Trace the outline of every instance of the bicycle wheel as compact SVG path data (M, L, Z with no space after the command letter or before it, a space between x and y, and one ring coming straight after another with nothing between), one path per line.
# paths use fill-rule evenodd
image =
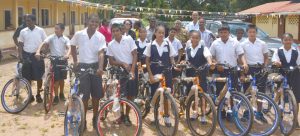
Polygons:
M141 132L142 128L142 120L141 113L136 105L132 102L126 99L122 98L120 98L119 102L121 107L125 107L129 106L131 110L130 111L128 117L129 117L131 121L131 125L130 126L126 126L123 122L124 114L120 117L119 118L116 116L116 112L112 111L113 103L114 105L114 100L110 100L108 101L104 104L103 105L98 112L97 123L97 134L101 136L110 135L126 135L131 136L131 135L135 136L139 136ZM106 116L105 120L101 120L103 116Z
M278 103L281 111L281 117L282 119L279 126L280 126L281 133L285 135L291 135L294 131L296 126L297 118L298 105L297 104L296 99L292 91L292 90L288 89L290 90L285 90L284 95L284 104L280 105L282 104Z
M229 98L224 97L220 102L217 113L218 121L220 127L224 134L228 136L243 136L248 134L252 126L253 122L253 110L248 99L242 94L238 92L234 91L231 92L231 97ZM242 122L243 114L246 113L250 116L245 117L246 121Z
M32 92L31 87L28 81L24 78L16 79L18 78L13 78L8 81L3 88L1 94L1 103L4 109L9 113L16 114L22 111L27 107L30 102L32 96Z
M163 110L164 110L164 113L159 113L160 104L160 95L157 99L155 103L154 112L155 125L159 135L166 136L175 136L178 129L179 117L178 112L178 108L174 99L171 94L167 93L164 93L165 106Z
M253 124L253 130L252 128L249 134L253 136L271 135L276 131L281 119L280 120L280 116L281 114L277 104L269 97L267 95L260 92L257 92L256 97L258 105L261 103L261 109L260 113L258 110L254 110L255 118ZM251 94L246 94L246 96L250 102L253 98ZM269 112L266 113L262 112L263 109L267 109L265 108L269 108ZM262 117L264 117L264 119L259 119Z
M53 101L54 85L54 80L52 80L52 76L47 76L46 81L44 85L44 107L46 114L49 112L52 106Z
M188 126L191 131L193 135L202 136L209 136L213 134L215 130L217 122L215 106L213 102L210 97L207 94L201 93L198 94L199 100L198 108L198 113L202 113L200 115L202 118L205 118L205 123L203 120L202 122L198 119L199 115L195 121L191 117L191 116L195 110L194 111L195 101L195 95L191 96L188 101L186 108L186 119ZM204 98L206 106L205 113L203 113L201 105L202 105L203 100ZM212 109L210 114L208 114L206 113L207 109Z
M82 136L83 134L85 122L85 117L84 106L82 101L81 98L76 95L73 95L72 97L72 101L70 105L68 105L66 111L64 121L64 132L65 136Z

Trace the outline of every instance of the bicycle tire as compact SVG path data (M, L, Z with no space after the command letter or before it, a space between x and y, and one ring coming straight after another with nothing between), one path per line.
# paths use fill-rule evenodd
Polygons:
M281 121L280 117L281 113L278 106L274 101L273 99L272 99L267 95L260 92L258 92L256 93L257 99L262 98L263 98L263 99L268 101L268 105L270 108L270 110L273 106L275 114L275 119L272 126L269 130L259 133L254 133L250 131L249 134L249 135L254 136L271 135L276 132L277 129L279 124ZM247 96L248 100L250 100L252 96L251 94L246 94L246 98Z
M172 109L176 111L173 111L174 117L175 118L174 129L172 133L171 131L171 136L175 136L177 132L178 128L179 121L178 106L177 108L175 100L170 93L168 93L164 92L165 98L169 99L170 100ZM163 134L162 130L158 127L160 126L159 123L158 117L159 111L159 103L160 99L158 98L160 97L159 95L155 103L154 109L154 113L155 125L157 130L160 135L164 136L168 136L170 135L167 135Z
M139 136L141 134L142 128L142 118L141 113L139 109L136 104L129 100L124 98L120 98L119 101L120 103L124 103L128 104L131 108L131 110L133 110L137 116L137 121L138 127L136 129L134 136ZM101 118L102 113L106 114L107 110L107 108L112 107L113 105L114 100L110 100L106 101L100 109L97 114L97 135L100 136L104 136L104 132L103 134L100 123L103 122L101 123L105 122L105 120L101 120L102 116Z
M78 135L81 136L83 136L85 121L84 123L85 119L84 105L80 97L76 95L73 95L72 97L72 101L75 103L74 101L78 101L80 109L79 107L79 109L81 113L81 121L79 125ZM67 114L69 107L68 105L65 113L64 124L64 134L67 136L68 136L68 133L67 132L69 123L68 122Z
M43 96L44 100L43 102L44 106L44 109L46 114L50 111L53 103L53 91L55 90L51 90L55 88L51 86L54 86L54 83L50 83L52 82L51 77L52 76L47 76L46 81L44 85L44 98Z
M150 111L151 108L150 103L150 97L149 99L150 94L149 89L145 84L144 82L140 82L139 84L138 93L139 91L138 98L143 100L146 103L142 106L144 107L139 109L141 109L141 114L143 119L145 119Z
M28 101L26 101L24 105L21 107L15 110L11 109L7 105L5 101L5 93L7 90L10 84L12 84L14 82L15 78L11 79L5 84L5 85L2 90L1 95L1 103L5 111L12 114L16 114L21 112L22 111L29 105L31 97L32 97L32 93L31 86L30 86L28 81L24 78L17 79L20 81L18 82L22 82L26 85L26 89L28 93Z
M202 97L207 100L205 101L211 105L211 108L209 109L214 109L209 111L213 114L213 117L212 126L208 133L204 134L205 135L201 134L197 133L197 132L192 126L190 118L190 107L192 106L192 102L195 101L195 95L192 95L189 99L186 106L187 110L186 108L186 121L190 130L191 130L192 134L196 136L209 136L213 135L214 132L216 128L217 123L217 119L216 115L217 115L215 108L214 102L212 100L208 95L203 93L199 93L198 96L199 97L201 98Z
M289 96L290 99L287 100L291 100L292 108L293 106L294 110L292 110L294 117L292 122L292 126L290 130L286 130L283 128L285 128L282 122L284 121L281 121L279 127L280 125L280 130L283 135L290 135L295 131L298 115L298 107L295 96L292 91L293 90L287 89L289 90L285 90L284 95L287 96L285 95ZM282 114L283 116L283 113Z
M247 135L250 131L251 130L254 118L252 106L251 106L249 101L246 97L246 96L241 93L236 91L232 91L231 94L231 96L233 96L235 95L239 97L244 101L245 101L246 107L248 107L249 115L249 123L247 127L246 128L242 128L239 122L240 121L234 120L235 126L240 130L238 131L242 131L241 133L237 134L235 134L226 128L225 127L221 120L222 120L222 109L224 105L225 101L225 97L221 100L218 106L217 115L219 125L224 134L224 135L231 136L243 136Z

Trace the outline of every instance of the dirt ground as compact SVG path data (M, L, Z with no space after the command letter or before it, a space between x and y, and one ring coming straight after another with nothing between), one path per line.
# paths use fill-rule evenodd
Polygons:
M0 108L0 136L11 136L12 134L15 136L64 136L63 129L63 124L64 116L60 114L65 111L64 102L60 102L58 106L57 104L49 114L45 114L43 104L38 104L35 102L33 102L22 112L18 114L10 114L5 111L1 105ZM14 73L14 69L16 62L15 60L8 60L8 61L0 63L0 89L2 90L3 86L9 79L13 77ZM153 114L150 114L143 122L142 135L146 136L157 135L155 128L155 126L149 124L153 117ZM185 122L185 118L181 118L179 128L177 134L179 136L187 136L191 135L191 134ZM93 130L91 119L92 117L92 111L88 111L87 118L88 123L87 130L85 133L85 136L95 136L96 134L95 130ZM218 126L214 134L215 136L219 136L223 135L219 127ZM65 95L67 95L69 88L68 85L65 89ZM36 84L34 84L33 90L33 94L36 94L36 90L35 88ZM296 136L300 131L296 130L292 136ZM279 128L274 135L280 135ZM298 120L300 117L298 114Z

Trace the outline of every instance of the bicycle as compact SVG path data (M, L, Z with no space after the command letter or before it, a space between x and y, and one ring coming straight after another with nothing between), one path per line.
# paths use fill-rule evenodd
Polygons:
M139 107L141 111L142 115L143 120L144 119L150 111L151 106L150 105L151 96L150 89L151 91L150 86L148 74L144 72L144 68L146 68L146 66L139 63L138 66L139 79L138 82L138 95L136 99L134 101Z
M261 92L258 92L257 81L258 80L262 81L264 79L258 79L257 76L262 75L266 75L269 73L265 70L264 70L262 65L260 64L256 64L258 65L253 65L249 67L256 69L262 69L258 72L248 76L242 80L238 80L243 83L240 84L249 83L250 83L250 85L245 91L242 84L241 86L241 92L244 92L246 96L249 100L250 101L253 108L254 113L256 117L265 117L267 118L259 119L255 119L253 123L255 124L253 125L255 129L252 129L249 134L253 136L270 135L271 135L276 131L278 126L280 122L280 117L281 113L278 106L275 102L275 101L265 94ZM263 113L263 107L268 107L270 111L271 112L265 113ZM245 117L248 114L244 114Z
M285 135L291 135L294 131L296 126L298 114L298 107L295 96L292 90L289 85L288 80L288 74L289 74L295 70L300 68L300 66L296 66L294 67L284 68L280 68L272 67L273 70L269 70L275 73L282 73L279 75L272 75L268 77L267 94L269 96L277 103L281 112L281 121L279 125L280 127L281 133ZM264 109L264 113L266 113L270 112L270 106L266 108L268 109Z
M200 77L200 73L203 72L207 71L207 68L209 68L209 65L204 65L197 68L191 65L183 64L181 64L177 66L179 67L183 67L183 71L187 71L184 69L191 69L195 70L195 77L186 77L181 79L181 80L186 82L187 83L193 82L193 84L190 91L189 92L185 101L186 113L186 119L188 126L191 131L193 135L206 136L212 135L214 133L216 126L217 122L215 106L210 96L206 93L204 91L200 84L202 81ZM203 121L199 123L194 120L190 117L191 114L195 114L195 113L199 116L199 109L201 109L200 116L206 119ZM210 113L207 113L208 110L210 110ZM206 120L208 118L211 120ZM199 129L199 131L196 130ZM202 130L205 129L207 130Z
M9 80L5 85L2 90L1 95L1 103L4 109L9 113L15 114L19 113L25 109L27 107L31 100L33 96L32 95L32 91L31 86L29 81L22 76L22 71L23 65L26 65L32 61L24 59L22 60L20 60L16 65L16 73L15 77ZM17 57L12 55L12 56L17 58Z
M217 117L219 125L224 134L228 136L242 136L247 135L252 127L253 121L253 110L251 105L249 101L245 95L241 93L236 90L237 88L233 87L234 81L232 78L232 75L237 75L239 71L240 73L242 69L238 66L234 67L232 67L228 64L218 64L216 65L217 69L218 69L223 71L224 69L228 70L228 73L226 73L227 77L216 77L208 78L209 88L209 92L216 106L217 105L218 105L217 112ZM216 90L212 90L212 89L216 89L215 83L219 83L225 83L225 85L218 97L216 94ZM249 116L244 123L242 120L240 120L245 112L246 110Z
M158 74L154 75L155 80L155 84L159 82L159 87L156 91L154 95L150 100L145 102L145 105L149 105L151 106L147 107L149 112L152 107L154 108L154 123L159 134L164 136L168 135L176 135L178 128L179 119L178 110L175 100L172 95L171 92L171 88L166 87L166 79L165 75L169 72L171 71L171 67L163 65L161 61L157 61L159 62L151 62L151 64L157 65L163 69L162 74ZM171 123L164 122L162 126L159 121L162 120L169 118L170 120L169 116L170 117L175 120L174 121L170 121ZM160 119L160 114L162 117L162 119ZM147 116L147 112L145 116ZM171 108L171 113L170 111Z
M182 74L177 77L173 78L173 85L172 83L173 94L172 94L175 99L179 101L180 109L179 116L180 118L183 114L184 116L184 111L186 110L186 106L185 102L187 95L187 91L186 93L187 89L186 86L187 82L191 82L190 81L186 81L184 80L188 77L186 77L186 67L188 66L184 65L177 65L177 67L181 67L183 68L181 73Z
M44 103L43 101L44 107L46 114L51 110L53 102L54 90L54 70L55 66L53 65L54 61L62 61L67 60L62 57L46 56L45 55L41 57L43 58L41 59L45 59L46 58L50 60L50 62L47 69L46 70L45 74L44 89Z
M91 68L85 69L80 69L79 72L75 73L75 79L72 75L73 71L73 66L71 65L67 66L61 65L57 65L57 67L60 67L67 71L69 71L69 75L70 91L66 103L65 101L66 109L64 120L64 132L65 136L70 136L68 135L75 136L82 136L84 131L85 123L85 115L84 106L81 98L82 98L83 94L79 94L79 90L80 82L79 78L86 76L89 74L94 74L95 72L96 71Z
M134 134L134 136L139 136L141 132L142 128L142 120L141 113L139 109L134 102L131 101L123 97L123 94L121 94L120 86L120 79L128 79L131 77L125 69L115 67L111 67L107 70L109 70L111 75L112 75L110 80L115 84L111 84L114 90L112 90L113 92L112 98L108 100L103 104L98 112L97 119L97 134L101 136L108 135L130 135ZM130 107L133 111L133 116L131 113L130 117L135 116L134 120L130 126L126 126L121 125L122 115L121 111L122 113L123 109L121 108L125 105L127 106L125 107ZM127 130L125 131L121 131L117 132L114 130ZM132 129L130 128L133 127Z

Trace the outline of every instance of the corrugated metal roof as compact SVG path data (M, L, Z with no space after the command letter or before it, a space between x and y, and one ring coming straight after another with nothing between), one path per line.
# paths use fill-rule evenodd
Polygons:
M300 3L296 3L289 1L282 1L280 2L276 2L268 3L251 8L237 13L240 14L267 14L276 13L285 12L285 13L298 12L296 13L300 12Z

